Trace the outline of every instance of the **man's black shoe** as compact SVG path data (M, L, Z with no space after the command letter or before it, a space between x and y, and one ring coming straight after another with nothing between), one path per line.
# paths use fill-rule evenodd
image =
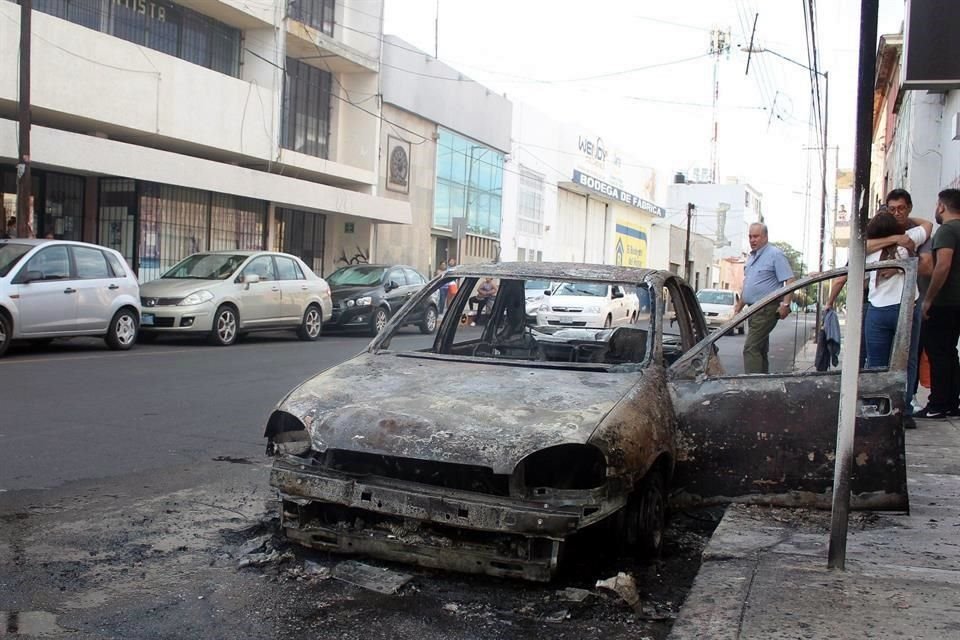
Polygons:
M917 425L915 421L913 416L903 416L903 425L905 429L916 429Z
M918 412L913 413L913 417L921 419L940 420L947 418L947 412L945 411L931 410L928 404L928 406Z

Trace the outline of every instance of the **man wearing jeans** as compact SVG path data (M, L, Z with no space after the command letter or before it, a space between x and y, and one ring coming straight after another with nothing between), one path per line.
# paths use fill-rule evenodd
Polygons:
M768 231L766 225L759 223L750 224L748 235L751 251L744 268L744 285L740 300L734 311L739 312L744 305L753 305L767 295L794 281L794 274L787 258L780 249L768 243ZM778 321L787 317L790 312L790 302L792 297L789 293L780 301L779 305L768 305L752 316L748 325L749 331L743 348L744 372L748 374L755 373L769 373L769 336Z
M947 189L939 193L935 218L940 225L933 239L934 268L930 283L922 305L925 331L924 337L926 351L931 365L931 391L927 407L915 415L920 418L937 419L960 415L960 363L958 359L957 346L960 339L960 189Z

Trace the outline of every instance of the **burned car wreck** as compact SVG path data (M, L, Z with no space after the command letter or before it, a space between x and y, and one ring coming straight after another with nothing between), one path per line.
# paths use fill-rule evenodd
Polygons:
M664 536L669 488L686 503L724 502L742 495L770 504L827 501L832 471L830 424L808 437L785 417L797 407L776 393L788 384L739 375L726 380L714 344L725 332L709 335L693 291L669 271L554 263L503 263L457 268L414 295L361 355L312 377L281 401L267 423L268 452L275 457L270 481L282 498L282 525L288 538L310 547L344 553L357 553L429 567L545 581L554 576L569 538L589 527L606 527L624 551L657 552ZM650 302L624 324L596 329L567 324L539 325L527 312L526 281L583 284L583 312L590 313L589 287L610 284ZM869 462L855 473L854 490L871 498L871 506L902 509L905 501L902 426L898 429L896 400L890 398L880 425L862 425L869 438L858 442ZM404 315L451 278L460 283L431 347L413 352L390 348ZM496 298L471 322L465 321L476 288L489 277L497 281ZM830 396L829 379L814 380L795 384ZM905 378L893 364L880 383L889 389ZM778 453L780 447L801 446L790 438L803 441L797 461ZM816 420L829 422L831 409L819 409ZM804 392L796 392L796 402L807 402ZM577 307L564 303L573 318Z

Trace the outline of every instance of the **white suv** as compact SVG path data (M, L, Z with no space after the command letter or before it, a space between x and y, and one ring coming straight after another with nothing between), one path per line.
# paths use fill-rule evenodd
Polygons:
M128 350L136 341L140 319L139 287L136 277L121 255L114 250L86 243L55 240L9 239L0 241L0 355L4 354L12 340L27 340L45 342L58 337L83 336L102 336L111 349Z
M635 323L639 313L639 297L632 291L628 291L624 285L577 282L565 282L555 286L552 291L545 295L537 312L537 325L544 325L601 328Z

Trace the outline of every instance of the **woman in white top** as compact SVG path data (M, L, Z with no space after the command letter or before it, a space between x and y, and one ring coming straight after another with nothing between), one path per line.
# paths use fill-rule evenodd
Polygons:
M864 335L866 340L868 368L883 368L888 366L894 337L898 326L899 312L905 277L903 271L897 269L871 270L869 277L869 306L866 314ZM891 213L881 212L872 218L867 228L867 239L883 238L903 233L899 223ZM894 245L874 252L865 257L868 264L886 260L907 258L911 255L906 248ZM923 226L916 226L906 230L905 234L918 246L927 240L928 232ZM919 294L914 285L914 300Z

